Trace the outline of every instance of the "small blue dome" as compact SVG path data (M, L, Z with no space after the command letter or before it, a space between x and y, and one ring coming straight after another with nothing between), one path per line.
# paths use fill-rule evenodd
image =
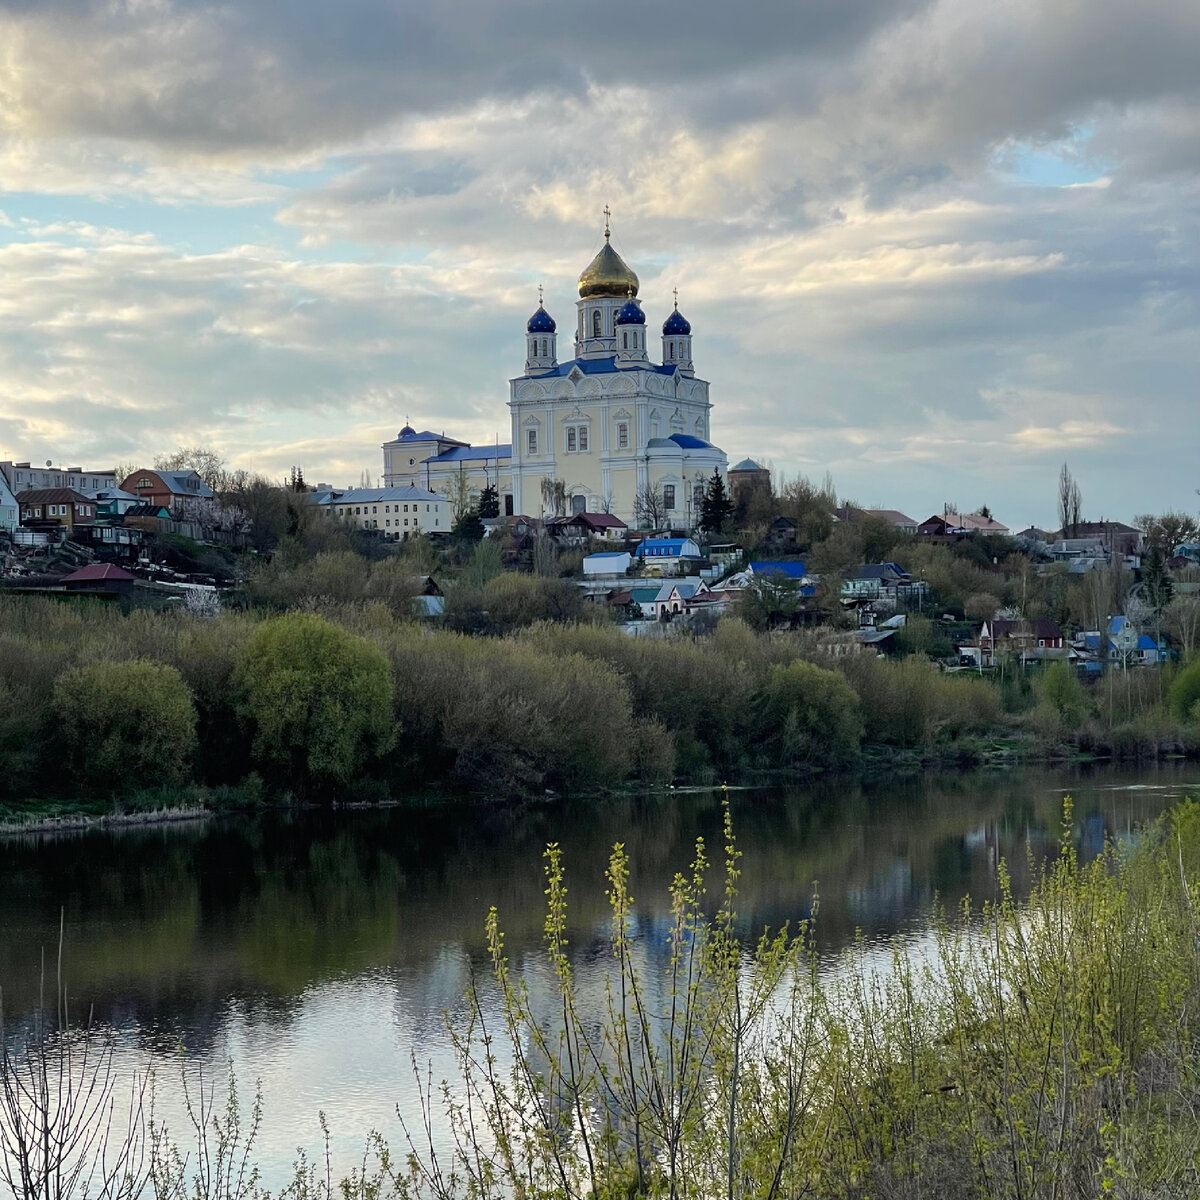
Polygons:
M539 307L529 320L526 327L528 333L553 333L556 329L556 324L554 320L540 304Z
M662 327L663 336L678 335L691 335L691 325L676 308L669 316Z
M398 440L415 437L416 431L411 426L406 424L399 432L398 436Z
M636 303L631 298L620 310L616 319L616 325L644 325L646 321L645 315Z

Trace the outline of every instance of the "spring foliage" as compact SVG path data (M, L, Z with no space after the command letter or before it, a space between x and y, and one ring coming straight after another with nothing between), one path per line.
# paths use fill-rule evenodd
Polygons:
M280 771L298 786L328 782L344 785L371 760L386 754L394 744L393 687L388 661L376 646L315 614L292 613L263 622L249 638L232 679L240 715L253 729L253 755L260 764Z

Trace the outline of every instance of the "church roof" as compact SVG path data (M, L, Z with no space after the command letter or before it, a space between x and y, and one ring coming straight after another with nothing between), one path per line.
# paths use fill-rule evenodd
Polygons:
M760 471L764 469L756 462L749 458L745 458L733 466L728 468L729 472L740 471Z
M406 442L415 441L419 442L428 441L438 442L439 441L461 445L466 444L460 442L456 439L429 430L418 432L414 431L411 427L406 425L398 435L397 440Z
M553 333L556 329L556 324L554 320L546 311L540 303L537 311L532 315L527 323L527 333Z
M616 325L644 325L646 321L645 315L634 299L630 299L621 308L616 318Z
M436 463L512 458L512 444L493 445L474 447L464 445L455 447L425 461L429 463Z
M662 328L663 335L690 335L691 331L690 323L683 316L676 307L666 320Z
M605 230L605 244L579 276L578 290L581 298L637 296L639 283L637 275L611 246L609 242L609 232Z
M581 372L586 375L614 373L620 370L629 370L629 366L618 366L615 357L569 360L545 371L530 372L530 378L563 377L569 374L574 367L578 367ZM677 364L653 364L639 363L635 369L652 371L664 375L673 375L678 369Z

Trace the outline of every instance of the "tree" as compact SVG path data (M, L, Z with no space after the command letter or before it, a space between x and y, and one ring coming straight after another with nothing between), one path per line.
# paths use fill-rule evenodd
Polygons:
M652 531L658 531L665 523L667 511L661 486L657 484L648 484L637 492L635 499L635 518L641 526Z
M473 507L467 509L454 521L451 532L453 537L462 542L478 542L482 540L486 532L477 510Z
M1161 542L1154 541L1150 544L1149 551L1142 561L1141 573L1143 599L1160 621L1164 611L1171 602L1174 594L1173 582L1166 565L1166 556Z
M1074 537L1081 519L1081 494L1078 484L1071 475L1067 463L1063 463L1060 473L1058 487L1058 515L1063 538Z
M485 519L495 518L499 516L500 509L498 492L496 487L489 483L483 490L480 495L477 506L477 511L480 518Z
M1156 550L1164 557L1170 557L1177 546L1200 539L1200 524L1188 514L1177 512L1167 512L1160 515L1140 514L1134 518L1134 525L1142 531L1147 549L1152 552Z
M841 674L798 659L789 665L771 667L754 704L755 737L769 766L790 768L800 765L831 767L846 765L857 756L863 734L859 697Z
M718 468L714 468L713 476L707 481L701 505L699 528L710 535L718 534L732 518L734 505L728 494L724 480Z
M171 453L154 457L155 469L169 471L194 470L215 493L221 495L228 489L232 476L226 460L220 452L210 447L197 446L189 447L181 446Z
M67 762L74 776L99 792L177 785L186 779L196 745L196 714L191 693L177 668L166 664L134 659L123 661L98 661L63 672L55 686L52 703Z
M546 477L541 480L540 486L543 514L555 517L561 517L565 515L567 502L565 482L557 479Z
M1175 646L1182 655L1187 657L1200 647L1200 594L1192 593L1176 595L1163 613L1164 627Z
M257 761L276 772L285 783L308 792L321 785L346 785L368 764L389 752L394 743L393 683L389 661L381 649L314 613L293 612L262 622L247 641L233 676L238 716L255 730L252 751Z

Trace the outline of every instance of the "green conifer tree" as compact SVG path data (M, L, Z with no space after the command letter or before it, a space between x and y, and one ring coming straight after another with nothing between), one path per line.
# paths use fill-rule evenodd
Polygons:
M709 535L717 534L731 520L734 510L734 505L728 494L723 477L715 467L713 474L707 483L701 505L699 528Z

